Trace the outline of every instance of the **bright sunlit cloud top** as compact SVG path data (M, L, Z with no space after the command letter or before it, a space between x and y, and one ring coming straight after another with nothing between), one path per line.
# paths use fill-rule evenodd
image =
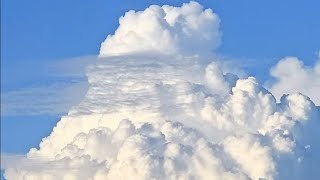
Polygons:
M119 19L119 26L114 35L109 35L102 44L100 50L100 57L126 55L141 53L166 54L167 55L177 54L192 55L200 55L209 53L219 45L221 37L219 29L220 18L210 9L204 9L199 3L191 1L190 3L184 4L180 7L174 7L166 5L162 6L153 5L143 11L136 12L132 10Z

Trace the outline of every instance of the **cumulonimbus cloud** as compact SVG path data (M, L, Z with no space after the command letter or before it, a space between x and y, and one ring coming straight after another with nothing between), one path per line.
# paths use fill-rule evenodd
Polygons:
M119 29L102 44L99 62L89 67L87 73L89 84L88 92L82 102L70 110L68 115L62 118L49 136L43 139L39 149L32 148L22 163L6 166L5 177L9 179L124 179L255 179L298 179L316 176L320 158L318 153L320 148L316 137L320 137L319 122L320 110L308 97L298 93L282 96L280 102L267 90L260 85L254 77L240 78L230 72L223 71L217 62L207 63L186 48L181 42L195 39L207 33L219 34L216 30L218 18L211 10L205 10L197 2L191 2L180 7L162 6L152 6L141 12L131 11L121 18ZM163 41L162 35L166 37L168 31L168 47ZM208 45L206 40L197 42L204 46ZM218 44L219 39L212 38L213 44ZM167 53L166 48L172 48L174 53ZM191 23L196 20L205 21L199 24ZM141 55L143 51L148 51L149 55ZM151 21L144 26L146 18ZM142 46L134 47L142 42ZM209 48L199 50L209 51Z

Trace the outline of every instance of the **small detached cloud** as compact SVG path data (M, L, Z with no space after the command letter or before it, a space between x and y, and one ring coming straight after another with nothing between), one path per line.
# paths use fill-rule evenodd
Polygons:
M271 70L271 75L277 80L271 87L272 92L277 98L281 97L285 93L295 93L299 92L307 95L314 100L317 105L320 105L320 94L319 96L320 88L320 55L318 59L313 67L306 67L302 61L295 57L287 57L279 61Z

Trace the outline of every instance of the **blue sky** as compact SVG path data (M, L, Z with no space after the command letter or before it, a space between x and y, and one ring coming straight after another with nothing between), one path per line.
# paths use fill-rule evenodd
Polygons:
M179 5L189 1L167 0L148 0L144 1L138 0L126 0L116 1L96 0L86 1L82 0L74 1L57 0L53 1L33 0L26 1L10 0L2 0L1 5L1 87L2 93L14 90L41 86L41 87L63 82L72 83L82 78L82 75L68 75L60 77L56 73L62 71L51 71L51 65L72 57L77 57L98 54L100 45L108 34L112 34L118 25L118 18L130 9L142 10L152 4L160 4ZM238 59L248 59L262 65L256 71L248 72L263 78L270 67L277 60L286 56L297 56L307 64L312 64L316 58L316 54L320 48L320 14L319 10L320 4L319 0L285 0L281 1L273 0L266 1L248 0L239 1L233 0L222 1L218 0L201 0L200 3L206 8L212 8L219 16L221 20L221 31L223 32L222 43L216 52L222 55ZM61 114L61 113L47 115L13 114L9 116L1 114L1 152L12 153L26 153L30 147L38 146L40 140L49 133Z

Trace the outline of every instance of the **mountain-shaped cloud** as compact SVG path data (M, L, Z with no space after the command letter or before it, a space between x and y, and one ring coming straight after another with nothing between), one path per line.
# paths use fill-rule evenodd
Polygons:
M100 50L100 56L114 56L135 54L140 53L165 54L170 55L174 54L195 55L201 55L201 53L208 53L219 45L221 36L219 29L219 25L220 21L217 15L210 9L204 9L199 3L191 1L190 3L184 4L180 7L174 7L166 5L162 6L153 5L143 11L136 12L132 10L119 19L119 26L114 35L109 35L102 44Z

